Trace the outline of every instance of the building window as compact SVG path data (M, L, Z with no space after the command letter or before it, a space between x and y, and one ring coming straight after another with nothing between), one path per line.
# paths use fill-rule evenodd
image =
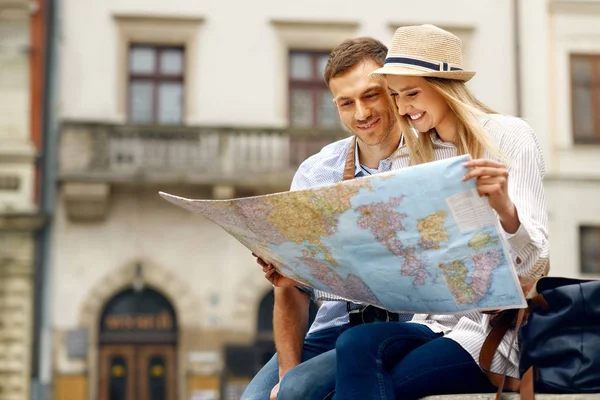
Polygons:
M184 74L185 68L183 47L156 46L150 45L132 45L129 50L129 121L134 123L153 124L179 124L183 123L184 97Z
M128 367L127 362L122 356L112 357L110 369L110 399L126 400L128 373Z
M600 143L600 55L571 55L571 62L572 102L572 122L574 139L575 143Z
M324 72L330 52L300 51L292 50L289 57L289 89L290 97L289 102L290 106L289 111L290 126L294 128L338 128L340 124L336 107L331 93L324 82Z
M600 274L600 226L580 226L580 265L581 273L586 274Z

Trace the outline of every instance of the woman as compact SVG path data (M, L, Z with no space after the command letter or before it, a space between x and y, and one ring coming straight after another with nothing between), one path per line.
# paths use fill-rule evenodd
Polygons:
M525 122L516 118L498 115L480 102L470 93L465 84L476 73L463 70L461 42L456 36L431 25L398 28L395 34L384 66L373 73L386 78L393 99L396 103L405 143L396 162L398 168L471 153L473 160L465 165L465 180L476 179L478 194L488 197L490 205L495 211L509 243L515 267L520 278L531 282L544 274L548 264L547 218L543 186L544 164L533 131ZM416 315L410 323L386 323L359 325L343 333L337 341L337 370L335 399L416 399L430 395L454 393L487 392L495 390L478 365L479 353L490 328L491 315L471 312L458 315ZM508 334L492 362L492 371L518 377L518 350L509 351L512 336Z

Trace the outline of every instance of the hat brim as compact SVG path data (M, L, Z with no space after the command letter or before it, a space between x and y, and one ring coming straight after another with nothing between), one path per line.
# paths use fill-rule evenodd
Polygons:
M429 69L413 68L405 66L393 65L384 65L384 66L370 73L368 77L383 77L386 75L419 76L424 77L432 77L444 79L457 80L465 82L469 81L476 73L473 71L433 71Z

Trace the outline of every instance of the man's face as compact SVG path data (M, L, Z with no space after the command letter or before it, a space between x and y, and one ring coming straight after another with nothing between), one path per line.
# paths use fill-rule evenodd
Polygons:
M377 145L382 143L390 136L396 123L396 118L393 110L394 106L387 90L387 83L384 78L372 79L367 75L381 66L371 59L366 59L350 70L330 79L329 85L342 122L359 140L368 145Z

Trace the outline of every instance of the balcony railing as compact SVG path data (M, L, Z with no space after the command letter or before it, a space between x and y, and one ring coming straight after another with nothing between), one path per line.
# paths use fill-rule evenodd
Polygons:
M324 146L348 135L341 130L329 131L316 131L263 128L190 127L178 126L147 126L68 122L62 125L60 153L60 176L63 181L125 182L131 181L184 182L204 184L257 185L288 186L294 172L303 160L316 153Z

